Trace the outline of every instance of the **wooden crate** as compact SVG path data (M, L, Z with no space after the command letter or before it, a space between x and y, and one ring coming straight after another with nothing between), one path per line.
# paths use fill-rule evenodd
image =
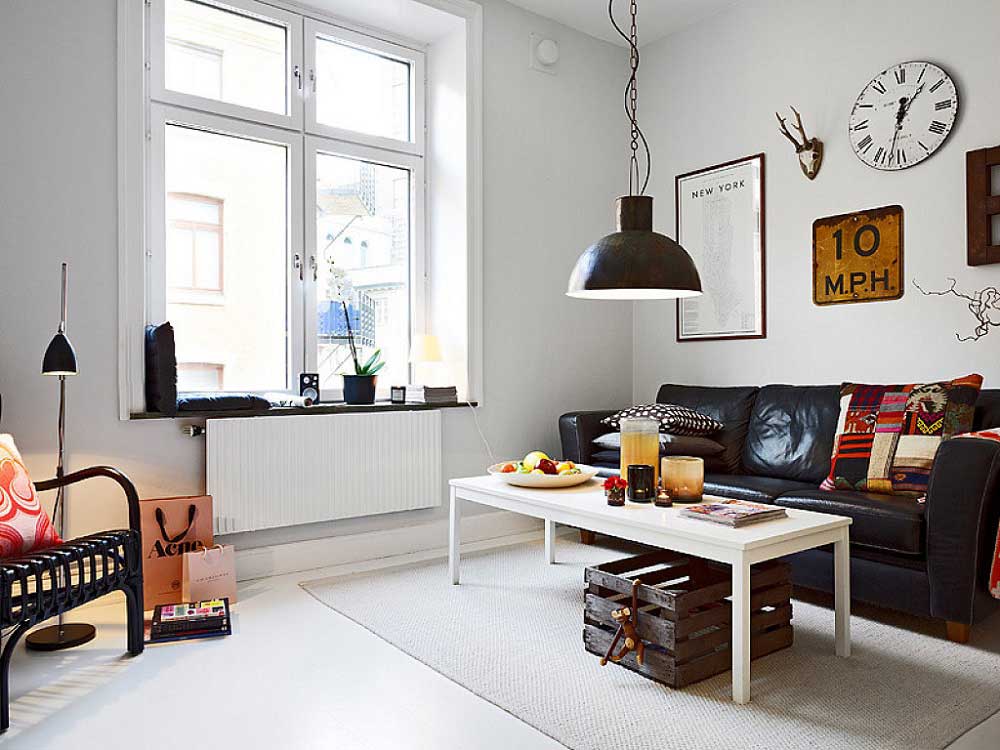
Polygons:
M611 617L612 610L631 605L633 579L640 578L637 632L646 645L644 664L638 665L633 651L618 664L676 689L729 670L731 666L731 603L725 598L731 595L731 575L729 566L670 551L659 550L586 569L586 584L583 640L587 651L603 657L611 642L617 627ZM757 658L789 646L793 643L790 565L780 560L754 565L751 570L751 658Z

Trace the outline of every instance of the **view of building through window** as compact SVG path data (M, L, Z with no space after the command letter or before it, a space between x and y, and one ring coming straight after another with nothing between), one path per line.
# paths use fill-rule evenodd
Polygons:
M166 126L166 187L168 196L167 265L167 318L175 327L180 390L205 390L216 381L187 382L183 364L213 362L224 366L227 390L267 390L287 387L288 309L286 270L287 246L287 153L282 146L172 125ZM192 196L213 196L212 200Z
M316 218L317 246L320 257L317 289L320 321L318 328L320 386L336 385L336 375L349 365L350 356L340 299L347 298L353 327L357 318L362 351L366 357L376 347L381 348L387 364L380 377L387 383L405 383L408 379L409 312L409 203L410 171L321 153L317 157L317 195Z
M410 381L408 355L412 323L411 254L414 250L413 208L423 156L415 140L414 52L261 6L258 10L185 0L163 0L163 104L155 109L163 132L164 182L154 187L165 205L163 276L153 282L164 294L163 316L174 325L181 391L277 391L294 387L299 371L319 371L324 393L340 390L342 373L354 371L347 337L348 319L363 359L380 348L386 365L379 375L379 391ZM291 61L304 75L290 85ZM299 232L303 222L306 235L315 232L315 247ZM315 185L305 185L305 175L315 172ZM348 156L363 146L364 158ZM302 49L313 58L303 65Z

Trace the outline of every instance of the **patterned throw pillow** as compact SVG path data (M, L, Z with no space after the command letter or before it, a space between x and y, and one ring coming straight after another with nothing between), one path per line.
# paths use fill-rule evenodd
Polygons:
M685 407L669 404L650 404L634 406L620 411L603 419L603 423L616 430L621 430L621 420L633 417L646 417L659 420L661 432L682 436L701 436L714 434L722 430L725 425L717 420Z
M943 440L971 429L974 409L983 380L981 375L973 374L956 380L926 384L886 385L845 384L841 390L841 408L836 433L830 474L820 487L826 490L843 489L885 494L918 494L926 492L930 473L936 451Z
M11 436L3 433L0 437L0 559L15 557L62 543L45 511L40 504L32 482Z

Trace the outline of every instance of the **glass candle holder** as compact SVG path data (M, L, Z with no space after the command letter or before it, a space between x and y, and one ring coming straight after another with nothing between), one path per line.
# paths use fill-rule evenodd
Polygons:
M633 465L648 465L653 467L654 473L654 488L658 480L659 468L659 421L646 417L633 417L621 420L620 476L628 480L628 466Z
M667 456L662 459L662 466L663 488L674 502L685 503L695 503L702 501L704 488L704 463L702 458L685 456Z
M655 470L653 465L645 464L632 464L627 467L627 479L628 483L627 492L629 501L640 503L650 503L655 496L656 485L654 480Z

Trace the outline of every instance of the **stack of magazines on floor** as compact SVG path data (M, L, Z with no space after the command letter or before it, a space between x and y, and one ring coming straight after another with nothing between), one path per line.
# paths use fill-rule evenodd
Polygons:
M457 388L454 386L436 387L415 385L406 385L406 401L411 403L434 404L451 404L457 402Z
M148 643L160 643L172 641L232 635L232 626L228 598L217 599L190 603L162 605L156 605L149 635Z
M726 499L691 506L682 510L680 515L709 521L737 528L756 523L783 517L787 515L784 508L738 500Z

